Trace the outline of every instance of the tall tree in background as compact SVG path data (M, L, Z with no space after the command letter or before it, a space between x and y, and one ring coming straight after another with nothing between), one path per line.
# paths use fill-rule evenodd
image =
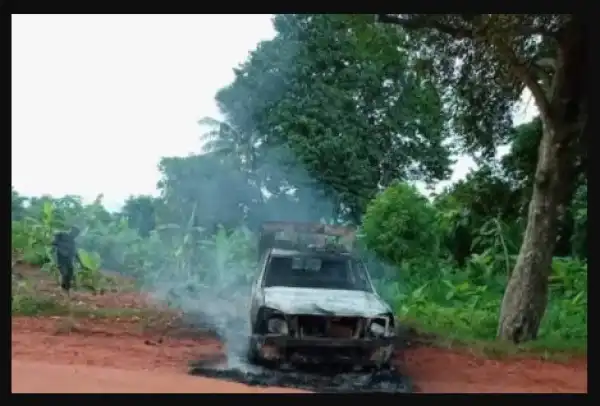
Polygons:
M316 201L333 203L333 219L340 216L358 222L369 200L380 190L396 179L437 181L449 176L449 149L443 144L448 132L440 98L433 83L414 72L404 68L408 62L405 41L394 28L373 25L369 16L329 15L292 15L276 15L274 19L276 34L274 40L262 42L241 67L235 70L236 77L233 83L219 92L216 97L226 122L216 126L217 133L223 133L219 140L213 140L213 150L235 151L246 156L244 162L266 181L261 185L271 194L294 191L299 207Z
M151 231L155 229L156 225L157 208L161 201L151 196L141 195L139 196L131 196L126 200L121 212L123 216L127 219L129 227L136 229L142 237L148 237Z
M219 224L230 228L242 225L246 214L260 199L260 191L247 182L247 177L235 166L235 161L229 160L210 154L181 157L162 158L159 167L162 177L158 185L165 206L165 210L163 222L181 225L189 224L191 216L193 226L214 230Z
M11 218L14 222L16 220L20 220L25 216L26 210L25 205L28 199L20 194L15 190L14 186L11 186Z
M502 304L498 332L500 338L518 342L535 339L547 304L548 278L557 237L559 218L566 208L577 176L584 170L587 141L586 133L590 71L588 58L590 51L589 28L580 15L564 14L529 15L485 14L416 14L396 15L378 14L378 21L402 27L399 36L410 35L410 42L420 51L415 66L432 73L440 89L449 89L446 102L450 111L454 112L453 123L468 149L491 153L497 141L505 138L511 125L511 110L526 87L530 91L539 110L543 131L539 144L537 161L525 233L517 261L508 284Z

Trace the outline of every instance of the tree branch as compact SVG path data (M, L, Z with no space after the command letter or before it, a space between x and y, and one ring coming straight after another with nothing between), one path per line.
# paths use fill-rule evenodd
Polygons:
M550 103L548 98L542 87L537 81L535 76L527 66L527 65L521 62L511 47L501 41L497 40L492 44L496 46L501 57L506 61L515 77L519 79L531 91L542 118L545 121L552 116Z
M404 28L411 30L426 28L432 28L458 39L467 38L472 38L472 32L466 29L458 28L439 22L435 16L422 16L410 18L402 18L394 15L386 14L376 14L376 22L398 25L402 26Z
M436 30L446 34L456 39L468 38L474 40L482 40L496 47L501 58L505 60L514 76L522 82L531 92L539 110L544 120L548 119L551 115L551 108L548 96L536 78L536 76L530 68L520 60L512 48L501 40L487 37L481 30L477 30L477 25L472 29L460 28L443 23L438 20L436 15L421 15L409 18L405 18L389 14L377 14L376 21L383 23L393 24L401 26L409 30L414 30L427 28ZM536 27L520 27L514 34L524 36L537 34L540 35L550 35L554 37L555 33ZM475 20L475 17L468 20Z
M435 15L422 15L417 17L405 18L390 14L376 14L376 22L398 25L410 30L426 28L435 29L456 39L473 38L473 34L471 30L463 28L459 28L446 24L440 22ZM558 32L544 29L540 27L520 27L514 34L518 36L524 36L539 35L555 39L557 38Z
M531 73L535 75L540 83L548 100L552 100L552 79L551 75L538 65L534 63L528 67Z

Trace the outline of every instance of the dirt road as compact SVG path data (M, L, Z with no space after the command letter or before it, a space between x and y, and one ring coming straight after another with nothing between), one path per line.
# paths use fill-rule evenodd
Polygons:
M587 359L572 360L567 364L549 362L538 359L523 359L495 360L479 358L468 354L433 348L419 348L407 352L402 363L405 367L409 376L415 381L417 391L429 393L587 393Z
M96 392L131 393L289 393L298 391L282 388L260 388L218 380L187 376L187 361L212 356L220 351L220 345L213 341L200 342L188 339L165 339L160 343L142 333L138 324L131 322L109 323L98 321L84 321L79 324L81 330L65 333L65 323L59 319L37 319L21 318L12 321L12 391L16 393L91 393Z
M227 393L300 392L288 389L256 387L187 375L187 361L212 357L221 352L221 344L209 339L161 338L156 334L144 333L137 321L119 321L83 320L78 322L77 329L66 332L63 320L56 318L12 318L12 392L70 392L185 393ZM561 392L580 393L587 392L587 361L582 359L568 364L557 364L533 360L491 361L449 351L429 348L409 350L398 363L400 368L413 379L417 390L423 392Z
M80 365L57 365L40 362L14 360L12 367L12 392L17 393L97 393L101 392L120 393L284 393L301 392L289 389L255 387L213 379L194 377L172 372L131 371L115 368ZM36 377L36 379L26 379L26 377Z

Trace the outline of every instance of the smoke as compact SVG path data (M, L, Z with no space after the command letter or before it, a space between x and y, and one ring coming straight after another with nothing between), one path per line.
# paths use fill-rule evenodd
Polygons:
M269 150L269 160L251 173L244 173L209 154L205 156L181 158L190 162L215 165L212 172L215 176L205 177L195 185L196 195L207 196L206 201L196 202L188 216L187 226L159 231L162 240L166 246L169 257L160 267L144 270L142 283L144 291L157 301L165 302L183 313L185 321L200 329L215 331L225 345L228 364L244 365L250 331L250 304L251 284L258 271L257 233L258 227L263 221L276 221L337 222L336 209L324 192L287 150L279 148ZM169 207L172 211L185 208ZM258 190L261 199L255 198ZM228 227L219 226L225 223Z
M279 100L284 96L297 71L296 55L306 47L303 39L295 37L298 24L295 17L282 15L274 23L294 38L285 40L284 52L277 53L277 69L269 70L258 88L241 84L224 88L216 97L225 123L209 119L200 120L202 124L213 128L203 137L209 147L205 154L192 156L162 159L160 169L166 178L161 182L167 210L180 218L176 221L183 229L161 231L161 242L169 258L151 270L145 270L143 287L151 296L181 310L189 321L199 327L214 330L222 339L227 349L229 362L244 358L249 336L250 300L251 284L258 270L257 232L263 221L291 221L337 223L342 222L348 210L330 189L309 174L306 168L290 148L272 145L275 141L253 135L262 132L252 122L255 111ZM272 42L271 46L280 47L280 43Z

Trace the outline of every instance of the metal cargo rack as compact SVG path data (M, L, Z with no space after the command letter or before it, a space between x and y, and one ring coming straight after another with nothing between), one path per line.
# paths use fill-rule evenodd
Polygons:
M259 257L268 249L277 248L304 251L311 251L333 253L352 253L356 234L354 230L348 227L315 223L279 222L267 222L262 224L259 241Z

